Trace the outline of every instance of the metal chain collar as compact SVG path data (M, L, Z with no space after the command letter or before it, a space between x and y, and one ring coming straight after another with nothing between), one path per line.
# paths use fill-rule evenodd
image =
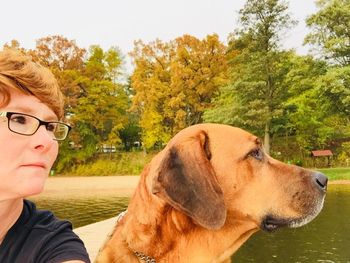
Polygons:
M140 259L146 262L147 263L156 263L155 259L151 258L152 257L147 256L140 252L136 252L134 251L135 256L136 256ZM126 214L127 212L127 210L122 212L117 216L117 224L121 221ZM111 237L113 233L112 231L111 235Z
M155 259L152 258L143 254L143 253L138 252L134 252L135 255L140 259L146 262L147 263L156 263Z

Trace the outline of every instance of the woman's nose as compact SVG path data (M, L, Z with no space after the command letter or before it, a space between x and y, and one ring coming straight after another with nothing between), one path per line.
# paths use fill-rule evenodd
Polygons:
M38 129L32 136L34 137L33 140L36 149L39 148L48 148L57 141L53 140L52 134L48 131L44 125L41 125Z

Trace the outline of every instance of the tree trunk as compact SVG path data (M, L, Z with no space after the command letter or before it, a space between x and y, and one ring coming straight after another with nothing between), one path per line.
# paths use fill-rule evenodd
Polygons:
M269 126L269 122L266 122L265 127L264 142L264 148L266 153L269 154L270 154L270 139Z

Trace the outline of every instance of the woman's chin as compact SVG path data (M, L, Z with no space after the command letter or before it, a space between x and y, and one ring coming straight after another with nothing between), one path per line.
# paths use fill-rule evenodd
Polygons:
M47 174L43 174L45 173L41 174L37 174L26 176L25 177L23 181L22 180L23 194L24 196L28 196L40 194L44 189L44 185L47 177Z
M35 185L35 186L29 189L28 188L26 192L25 190L24 197L39 195L38 194L42 193L42 192L44 188L44 186L39 185Z

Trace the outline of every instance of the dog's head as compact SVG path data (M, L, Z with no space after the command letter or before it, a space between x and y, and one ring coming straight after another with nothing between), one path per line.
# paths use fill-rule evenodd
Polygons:
M235 220L252 222L262 229L270 231L282 226L297 227L310 222L321 211L326 191L327 179L323 174L280 162L270 157L264 152L261 141L255 136L243 130L226 125L212 124L200 124L185 129L180 132L170 141L165 149L159 154L157 163L152 180L152 193L193 219L196 224L208 229L219 229L226 224L235 224Z

